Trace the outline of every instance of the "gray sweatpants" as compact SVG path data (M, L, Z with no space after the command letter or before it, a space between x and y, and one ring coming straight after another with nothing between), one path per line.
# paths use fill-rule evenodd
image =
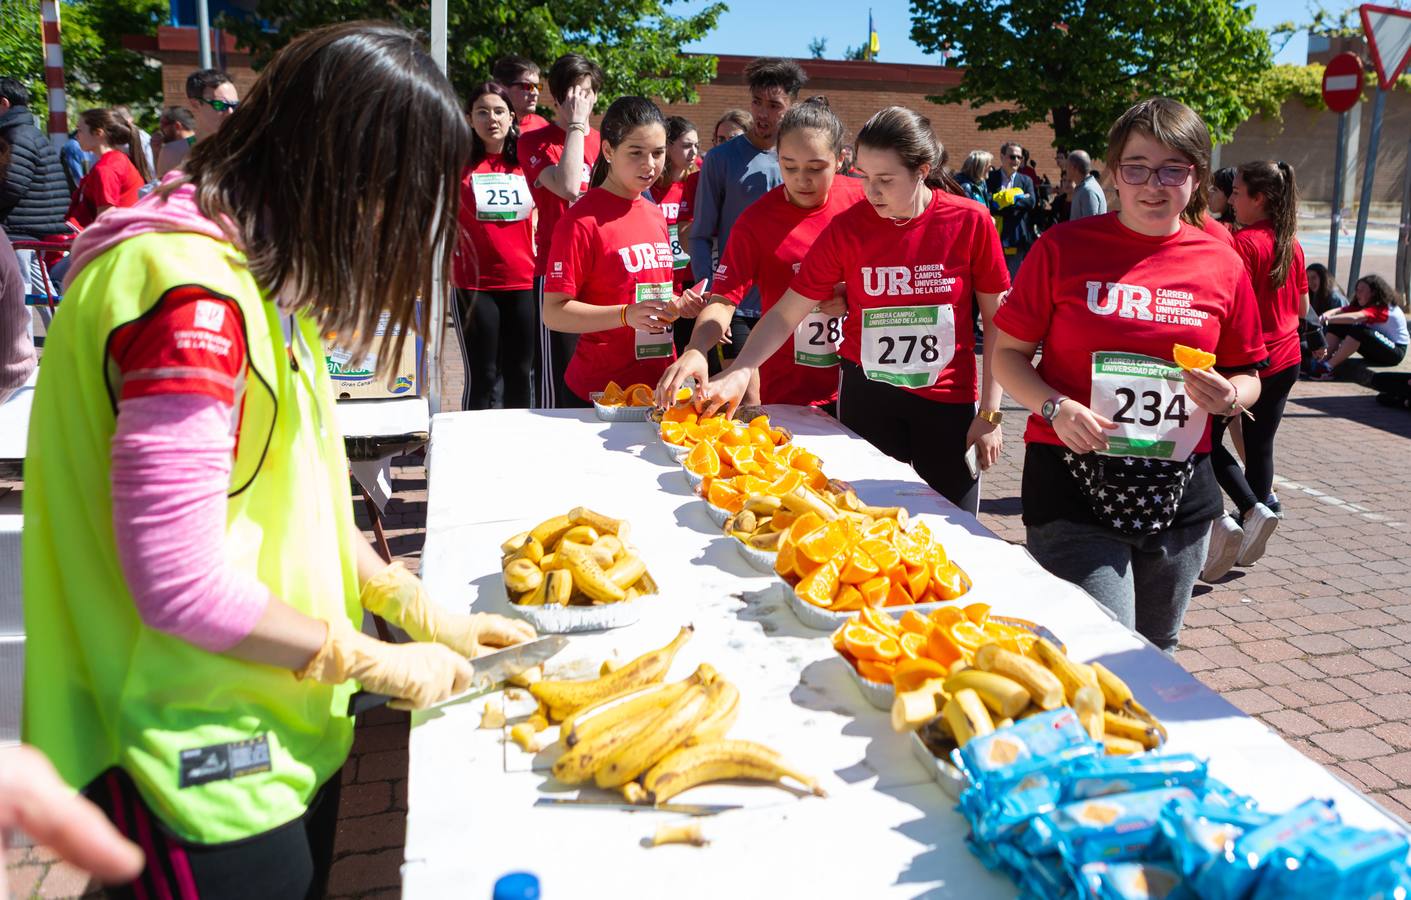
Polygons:
M1084 589L1117 617L1124 626L1139 633L1168 654L1175 651L1182 622L1195 583L1205 559L1210 530L1210 522L1176 528L1149 535L1130 535L1097 525L1060 520L1026 528L1028 550L1047 571Z

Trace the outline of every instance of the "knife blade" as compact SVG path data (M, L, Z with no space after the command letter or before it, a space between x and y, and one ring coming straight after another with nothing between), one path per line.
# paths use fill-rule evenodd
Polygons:
M467 691L441 701L440 705L477 693L484 693L499 687L510 678L530 669L552 657L568 643L567 638L562 635L547 635L531 641L468 660L474 672L472 687ZM348 715L352 716L378 707L398 698L383 694L360 691L349 697Z
M594 807L616 809L629 813L646 812L656 812L682 814L692 816L708 816L730 811L742 809L741 805L717 804L678 804L668 803L652 806L631 804L607 799L538 797L535 802L535 806L579 806L587 808Z

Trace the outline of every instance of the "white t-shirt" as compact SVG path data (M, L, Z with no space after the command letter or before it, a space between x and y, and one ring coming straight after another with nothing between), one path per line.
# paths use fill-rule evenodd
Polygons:
M1408 334L1408 326L1404 312L1398 306L1389 306L1387 321L1378 323L1367 323L1369 327L1387 337L1394 345L1406 345L1411 344L1411 334Z

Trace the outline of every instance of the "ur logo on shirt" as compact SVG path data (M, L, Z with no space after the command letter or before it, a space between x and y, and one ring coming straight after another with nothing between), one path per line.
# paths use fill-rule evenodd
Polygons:
M660 205L664 216L669 222L677 220L679 216L681 205L680 203L662 203Z
M910 295L914 293L911 282L911 269L905 266L894 266L890 267L861 267L864 291L870 296L887 296Z
M1087 292L1087 305L1091 312L1104 316L1109 316L1115 313L1122 318L1152 321L1154 317L1150 309L1152 298L1151 291L1146 287L1113 282L1106 283L1105 295L1099 297L1104 287L1103 282L1089 280L1086 284Z
M670 244L664 243L639 243L617 250L628 273L635 273L650 269L673 269L673 255Z
M197 300L193 317L193 327L219 333L222 329L225 317L225 308L223 304L207 300Z

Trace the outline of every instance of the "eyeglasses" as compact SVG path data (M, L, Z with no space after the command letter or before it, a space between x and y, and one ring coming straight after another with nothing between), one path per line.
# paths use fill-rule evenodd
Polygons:
M1138 186L1148 184L1154 173L1160 185L1170 187L1177 187L1185 184L1195 169L1195 165L1170 165L1154 168L1137 164L1122 164L1117 167L1122 181L1129 185Z
M527 81L516 81L511 83L507 86L525 91L538 91L540 87L539 83Z
M1011 154L1007 155L1007 159L1018 160L1022 160L1023 158L1022 154Z
M233 112L238 108L240 102L230 102L217 99L193 98L204 104L209 105L216 113Z

